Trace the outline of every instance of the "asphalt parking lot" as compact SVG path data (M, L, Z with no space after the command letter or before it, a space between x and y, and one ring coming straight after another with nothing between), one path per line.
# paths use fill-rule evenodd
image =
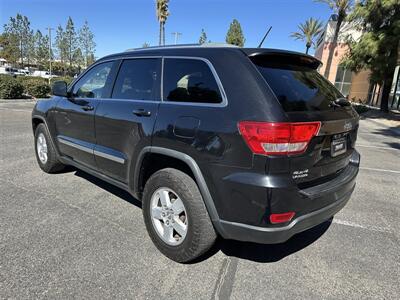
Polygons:
M333 220L296 236L283 245L262 245L220 240L208 255L194 264L178 264L162 256L153 245L145 230L139 203L125 192L80 171L72 170L64 174L50 175L41 172L35 161L30 116L33 102L0 102L0 298L66 298L199 299L398 299L400 295L400 138L390 127L369 119L361 120L357 149L363 156L356 189L349 203Z

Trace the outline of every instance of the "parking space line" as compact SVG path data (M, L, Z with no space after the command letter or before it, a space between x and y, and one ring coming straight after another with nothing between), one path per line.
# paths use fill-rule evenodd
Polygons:
M400 149L390 147L380 146L374 146L361 144L357 144L356 147L374 148L379 149L389 150L400 151Z
M238 263L238 257L231 257L227 256L224 260L221 267L214 289L211 299L219 300L220 299L229 299L232 292L232 290L237 269Z
M369 226L359 224L349 221L334 218L332 222L332 223L341 225L346 226L363 229L373 231L387 233L391 233L393 232L389 229L384 227L376 226Z
M0 107L0 110L9 111L25 112L31 112L31 110L16 109L12 108L8 108Z
M363 167L358 168L361 170L368 170L370 171L385 172L399 174L400 174L400 171L393 170L383 169L373 168Z

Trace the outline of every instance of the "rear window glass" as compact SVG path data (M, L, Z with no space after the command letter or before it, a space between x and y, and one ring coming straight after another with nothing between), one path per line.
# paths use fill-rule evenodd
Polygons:
M143 59L132 59L123 61L113 89L112 98L121 99L144 100L156 100L156 96L158 91L157 77L158 67L159 66L158 59L147 58Z
M334 86L315 70L306 66L269 62L261 62L259 61L254 63L273 91L283 108L286 112L299 111L314 111L331 110L330 103L338 98L344 97Z

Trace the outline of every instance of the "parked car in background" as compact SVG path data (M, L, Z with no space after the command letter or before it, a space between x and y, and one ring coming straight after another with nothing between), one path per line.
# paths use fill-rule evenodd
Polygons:
M30 71L26 69L18 69L17 71L16 69L15 75L26 76L30 75Z
M0 67L0 74L13 75L11 76L17 75L18 70L14 68L10 67Z
M355 148L359 117L350 104L337 89L317 72L320 61L308 55L286 51L270 49L230 47L176 46L148 48L111 55L97 61L68 86L61 80L53 84L53 99L38 101L32 112L32 123L35 140L35 153L40 169L49 173L58 171L66 165L72 165L126 190L142 202L144 221L149 234L157 248L168 257L179 262L187 262L200 256L212 246L218 234L224 238L263 243L283 243L294 235L329 219L345 206L353 192L361 158Z
M43 71L37 70L33 72L32 76L35 76L44 78L48 79L50 78L54 78L58 76L54 75L49 75L51 74L47 71Z

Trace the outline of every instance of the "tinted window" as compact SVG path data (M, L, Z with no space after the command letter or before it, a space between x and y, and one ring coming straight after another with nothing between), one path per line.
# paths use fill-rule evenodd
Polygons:
M81 98L101 98L105 96L102 95L107 79L112 67L113 62L103 63L98 65L94 67L90 70L74 85L73 92L74 97Z
M157 92L159 89L159 85L157 80L157 76L159 63L159 59L133 59L123 61L113 89L112 98L142 100L155 100L157 96Z
M331 109L330 102L338 98L343 97L338 90L315 70L309 67L298 65L292 65L280 63L266 62L256 62L257 67L275 94L285 111L312 111L327 110Z
M209 67L204 61L191 59L174 59L165 59L164 64L163 93L165 101L192 102L201 103L220 103L222 99L218 85Z

